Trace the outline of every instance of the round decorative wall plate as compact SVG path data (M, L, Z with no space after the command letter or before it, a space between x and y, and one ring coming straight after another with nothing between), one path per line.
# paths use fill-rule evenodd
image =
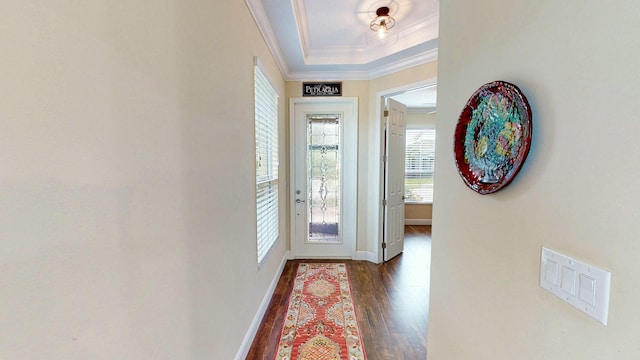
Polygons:
M467 102L461 113L456 127L454 139L454 147L456 164L460 175L468 187L481 194L489 194L497 191L508 185L518 173L528 154L531 143L532 124L531 119L531 110L527 100L518 87L510 83L502 81L496 81L486 84L476 90Z

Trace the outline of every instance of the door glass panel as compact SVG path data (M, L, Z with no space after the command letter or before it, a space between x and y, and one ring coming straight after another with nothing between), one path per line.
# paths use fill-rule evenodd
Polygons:
M307 197L308 243L341 243L340 201L341 183L340 114L315 114L307 116Z

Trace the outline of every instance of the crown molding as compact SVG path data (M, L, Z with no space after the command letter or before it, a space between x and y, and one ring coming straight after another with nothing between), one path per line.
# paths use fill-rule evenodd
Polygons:
M311 80L325 81L332 80L336 81L345 80L369 80L369 71L299 71L287 74L285 81L313 81Z
M306 9L304 1L294 0L290 0L293 11L294 18L302 51L303 59L305 59L305 64L310 51L310 47L309 28L306 13Z
M438 56L438 48L388 64L385 64L369 70L347 71L291 71L276 39L261 1L257 0L244 0L256 24L282 75L286 81L321 80L370 80L426 63L437 60ZM433 35L433 27L430 20L427 24L411 26L401 31L409 36L414 32L421 33L428 30ZM299 34L303 34L308 37L306 30L300 31L306 26L306 21L299 21L300 14L296 14L296 22ZM305 11L299 5L302 1L290 0L294 8L294 13ZM335 61L335 55L327 52L327 57L323 60ZM308 40L301 40L303 51L309 47L304 44L308 43ZM345 50L337 49L338 53ZM437 39L437 26L435 32ZM379 51L380 47L375 49Z
M438 60L438 49L436 48L417 55L400 60L390 64L386 64L370 71L369 74L369 79L373 79L377 78L393 73L413 67L434 61Z
M395 31L395 35L390 33L388 36L396 39L393 43L374 46L348 47L344 46L324 47L320 49L311 47L309 40L309 33L306 18L303 11L297 8L298 2L303 3L302 1L291 0L295 9L294 13L301 43L304 63L308 65L331 64L360 65L369 63L383 58L391 54L405 50L423 43L425 39L438 39L438 16L434 16L430 17L424 21L408 25ZM366 36L371 35L366 32Z
M263 6L260 0L244 0L260 32L276 63L282 75L285 79L289 71L286 61L279 46L275 35L273 32L265 11Z
M289 73L285 75L285 80L290 81L321 80L371 80L400 71L430 62L438 60L438 50L434 49L422 54L407 58L369 70L359 71L302 71Z

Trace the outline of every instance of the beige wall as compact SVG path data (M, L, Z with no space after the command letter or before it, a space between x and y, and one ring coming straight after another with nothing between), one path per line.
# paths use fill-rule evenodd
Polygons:
M432 212L433 204L405 204L405 224L410 225L424 225L429 223L432 219Z
M0 359L233 359L285 253L287 232L283 221L280 240L261 271L256 266L254 176L253 55L260 56L284 99L284 83L243 1L142 1L124 2L101 0L82 2L62 0L46 2L26 0L2 2L0 17L0 157L2 165L0 172L0 294ZM284 100L279 112L284 126Z
M637 66L640 50L635 31L640 5L634 1L604 2L499 0L488 2L451 1L441 2L438 90L436 185L434 212L432 278L428 352L430 360L506 359L640 359L640 309L637 302L640 295L639 204L637 155L640 151L640 120L637 95L640 76ZM462 107L473 92L483 84L498 79L514 82L523 90L533 109L533 143L529 157L513 183L493 195L478 195L466 187L457 173L452 150L455 124ZM604 326L541 289L539 283L540 246L546 246L612 271L612 287L608 326Z

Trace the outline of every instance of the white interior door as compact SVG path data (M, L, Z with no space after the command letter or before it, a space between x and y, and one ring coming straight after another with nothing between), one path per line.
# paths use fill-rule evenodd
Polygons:
M383 245L384 261L388 261L402 252L404 245L404 211L405 171L405 157L406 105L389 98L387 105L385 144L385 181L384 222L384 232Z
M354 258L356 241L357 163L357 98L297 98L290 101L291 131L291 162L293 166L291 173L292 252L296 258Z

